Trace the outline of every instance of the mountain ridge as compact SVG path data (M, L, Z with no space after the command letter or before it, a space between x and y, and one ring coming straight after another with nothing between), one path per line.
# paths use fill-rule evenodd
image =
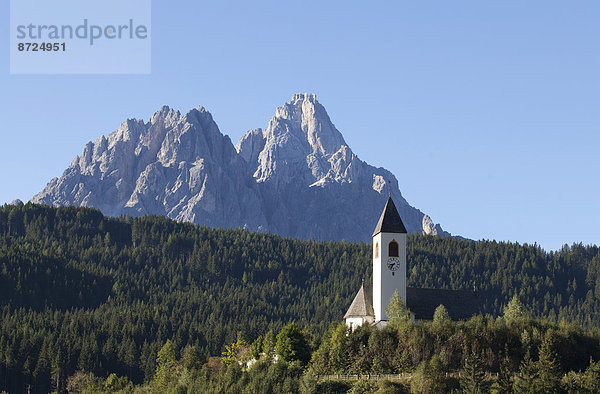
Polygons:
M212 116L204 107L200 106L183 114L167 106L161 107L148 121L129 119L107 137L103 135L88 143L59 178L52 179L44 189L32 198L32 202L56 206L71 205L94 207L111 216L154 214L213 227L233 228L238 227L306 239L366 241L370 239L371 223L391 193L409 232L449 235L427 215L410 205L402 196L395 175L383 168L377 168L359 159L347 144L314 94L297 93L292 96L292 100L277 108L266 129L252 129L243 135L235 146L227 135L222 134Z

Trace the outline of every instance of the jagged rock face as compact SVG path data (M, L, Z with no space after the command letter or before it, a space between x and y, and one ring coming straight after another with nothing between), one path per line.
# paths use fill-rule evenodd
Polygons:
M314 95L295 94L290 102L277 109L266 130L256 129L248 131L234 148L229 138L221 134L211 115L202 106L184 115L165 106L146 123L141 120L128 120L106 138L102 136L95 141L87 144L81 156L76 158L60 178L53 179L32 201L52 205L75 205L95 207L110 215L130 214L134 215L155 214L208 226L229 228L240 227L307 239L368 241L390 191L408 231L432 234L447 234L426 215L409 205L400 193L396 178L388 170L373 167L360 160L345 143L344 139Z
M261 133L257 130L250 131L242 137L236 149L254 171L253 176L267 197L263 211L269 223L269 230L279 234L319 239L369 240L373 229L390 192L396 204L408 231L443 235L442 227L435 226L429 217L408 204L399 191L397 180L389 171L371 166L359 159L345 142L343 137L331 121L325 109L316 99L315 95L295 94L291 101L278 108L267 129Z
M264 147L258 155L258 164L254 177L261 183L275 178L280 182L288 183L300 180L304 183L317 181L327 177L339 177L339 173L352 158L352 152L348 149L342 136L331 122L325 110L316 100L314 95L307 96L300 94L295 94L292 100L276 110L276 114L270 121L267 130L263 133Z
M130 214L135 216L147 214L164 215L177 220L188 221L216 227L231 227L246 226L251 229L267 230L267 223L261 211L258 189L245 174L249 173L246 163L236 152L229 138L221 134L211 115L201 107L183 115L167 107L163 107L146 123L140 120L128 120L107 138L102 136L93 143L88 143L81 156L76 158L60 178L54 179L31 201L52 205L75 205L95 207L110 215Z

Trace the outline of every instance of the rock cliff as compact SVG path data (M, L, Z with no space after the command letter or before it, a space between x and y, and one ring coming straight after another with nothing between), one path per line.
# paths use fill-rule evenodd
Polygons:
M190 111L184 115L166 106L154 114L148 122L129 119L107 137L102 136L86 145L81 155L76 157L60 178L53 179L31 202L51 205L74 205L94 207L109 215L164 215L173 219L215 227L233 228L238 227L307 239L367 241L390 191L408 231L447 235L431 218L409 204L402 196L395 176L385 169L374 167L360 160L349 147L314 94L294 94L291 101L278 108L265 129L249 130L234 147L228 136L222 134L209 112L202 107Z

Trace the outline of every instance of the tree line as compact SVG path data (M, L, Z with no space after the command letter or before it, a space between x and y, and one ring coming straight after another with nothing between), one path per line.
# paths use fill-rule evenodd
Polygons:
M453 323L443 305L437 308L432 322L414 324L398 296L389 308L390 322L382 330L366 324L352 332L344 323L332 323L323 336L301 329L291 322L276 334L271 330L250 343L240 332L236 341L226 346L221 357L199 358L196 348L186 347L177 359L174 344L169 339L158 352L154 377L137 386L124 377L112 374L105 378L80 370L67 380L67 389L71 392L103 392L140 393L150 392L275 393L438 393L453 392L476 393L600 393L600 360L600 331L586 329L574 324L556 324L540 319L532 319L515 296L504 309L503 316L496 318L478 315L464 322ZM356 380L336 380L339 375L354 375ZM375 380L381 374L387 378Z

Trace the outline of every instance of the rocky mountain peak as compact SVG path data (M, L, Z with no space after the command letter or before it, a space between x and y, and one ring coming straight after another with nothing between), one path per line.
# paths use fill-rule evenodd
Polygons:
M252 164L257 163L258 159L258 156L263 149L265 144L265 137L261 128L256 128L258 129L249 130L238 142L235 148L237 152L247 163Z
M312 152L323 155L334 154L345 142L343 136L335 127L331 121L325 109L317 100L315 94L298 93L293 95L292 100L277 108L266 132L266 137L275 139L279 136L287 134L292 134L303 142L306 142Z
M292 100L277 108L274 116L270 119L268 127L261 135L254 133L247 133L237 148L239 153L256 169L253 175L260 182L275 182L280 185L292 182L300 182L308 186L320 182L324 182L324 178L341 180L349 162L353 157L353 153L346 144L342 135L335 127L324 108L317 100L315 94L307 94L297 93L292 96ZM258 147L262 149L259 153L255 152Z
M171 122L176 121L181 115L179 111L171 108L165 104L157 111L151 116L149 123L153 124L166 121Z
M200 106L184 114L164 105L145 122L140 119L128 119L106 137L102 135L93 142L89 142L59 178L54 178L31 202L53 205L74 205L95 207L110 215L130 214L135 215L154 214L215 227L240 227L309 239L337 240L342 239L367 241L390 191L408 231L444 234L443 230L426 215L409 205L401 195L396 178L388 170L373 167L362 161L353 153L314 94L297 94L276 110L265 131L259 128L249 130L234 147L228 136L222 134L209 111Z

